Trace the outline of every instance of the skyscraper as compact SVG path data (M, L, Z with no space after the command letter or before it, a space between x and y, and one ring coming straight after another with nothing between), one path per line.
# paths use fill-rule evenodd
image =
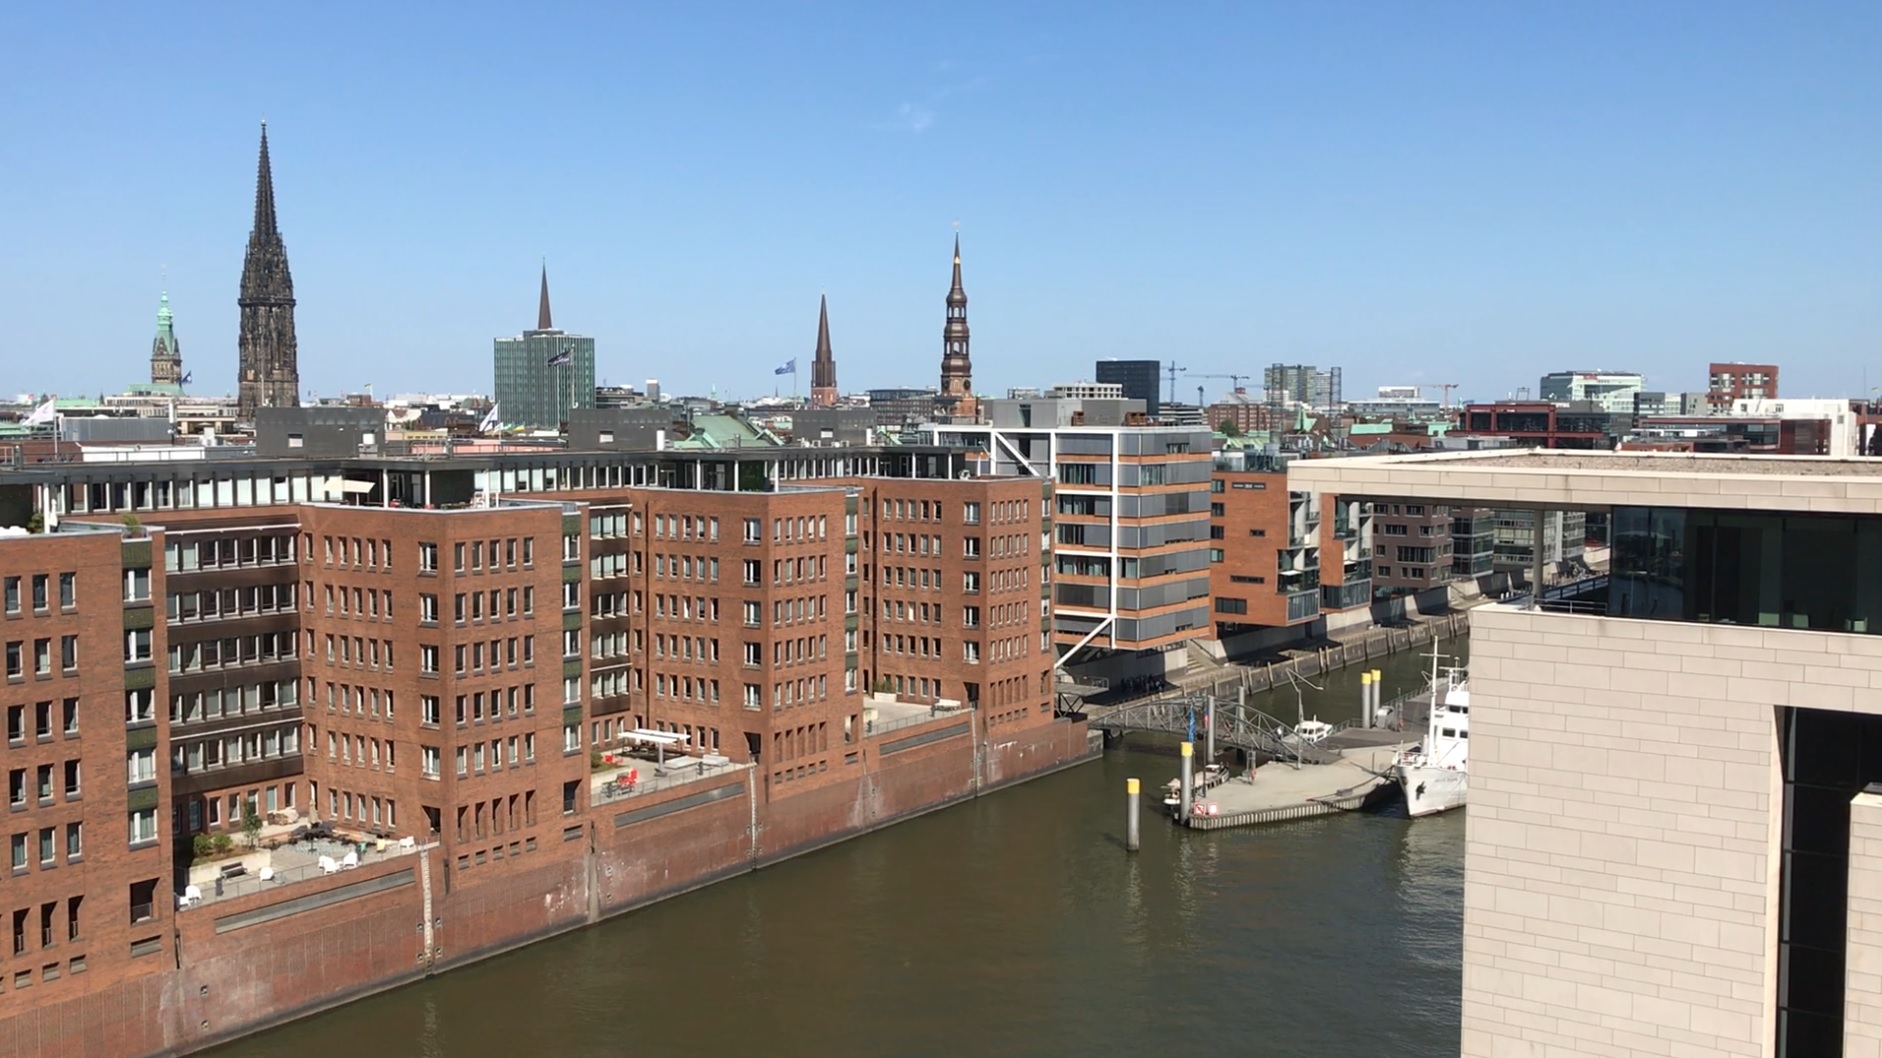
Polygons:
M827 297L821 297L818 332L812 370L811 404L816 407L825 408L833 406L838 398L835 363L830 342L827 307Z
M172 312L165 292L161 297L157 320L157 331L154 339L150 360L150 380L155 385L179 385L183 377L180 345L174 333Z
M567 334L553 326L545 264L541 277L537 327L513 338L498 338L494 340L495 392L499 420L505 424L545 430L560 429L572 408L593 408L595 396L595 355L593 338Z
M956 234L953 261L952 284L946 300L946 321L944 327L944 347L941 371L941 402L945 414L972 419L977 414L977 402L972 391L972 372L969 329L966 314L968 299L963 286L959 238Z
M239 298L240 316L238 386L239 418L252 422L258 407L297 407L299 392L293 285L286 252L277 226L266 125L262 124L253 224L247 246Z

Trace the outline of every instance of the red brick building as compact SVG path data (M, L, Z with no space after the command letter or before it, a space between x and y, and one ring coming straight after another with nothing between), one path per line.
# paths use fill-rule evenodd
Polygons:
M1779 396L1778 384L1779 368L1773 364L1758 364L1713 362L1709 366L1706 400L1709 408L1716 412L1730 411L1736 400L1774 398Z

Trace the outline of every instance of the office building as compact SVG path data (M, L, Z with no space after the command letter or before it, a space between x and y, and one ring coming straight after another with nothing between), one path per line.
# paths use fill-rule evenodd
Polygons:
M1821 1056L1876 1054L1882 1021L1873 969L1882 959L1882 795L1882 703L1882 522L1876 466L1865 459L1532 451L1314 461L1297 471L1317 489L1362 492L1375 500L1607 513L1614 532L1611 573L1533 597L1472 610L1470 813L1465 839L1461 1053L1468 1058L1521 1054Z
M537 327L512 338L497 338L494 342L495 381L494 394L502 424L538 430L561 430L574 409L593 409L595 398L595 339L568 334L553 325L545 265L541 277ZM649 401L658 401L657 388L650 379L646 390Z
M1342 389L1342 370L1336 367L1322 371L1311 365L1290 365L1276 363L1263 370L1263 382L1267 401L1275 408L1285 408L1291 405L1303 405L1309 408L1330 412L1339 410L1344 403Z
M930 425L924 428L934 445L971 452L976 473L1030 478L1053 483L1052 638L1063 662L1090 650L1138 650L1173 645L1209 633L1209 536L1210 434L1204 429L1118 425L1066 425L1059 416L1083 416L1066 401L1039 402L988 401L989 425ZM1049 406L1030 427L1023 417L1036 403Z
M1148 415L1154 418L1160 414L1162 366L1159 360L1111 360L1096 360L1094 378L1101 383L1114 383L1122 386L1122 396L1127 399L1143 401Z
M1645 377L1637 373L1601 371L1562 371L1541 376L1538 394L1542 401L1558 404L1575 404L1586 402L1601 411L1628 414L1633 412L1635 395L1645 389Z

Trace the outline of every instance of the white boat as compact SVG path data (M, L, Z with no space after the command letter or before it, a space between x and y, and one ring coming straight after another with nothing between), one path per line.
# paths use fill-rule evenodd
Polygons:
M1415 818L1465 806L1467 796L1469 732L1469 688L1462 669L1450 668L1441 684L1437 677L1438 654L1434 643L1431 705L1425 737L1419 744L1398 754L1393 770L1405 796L1409 816Z

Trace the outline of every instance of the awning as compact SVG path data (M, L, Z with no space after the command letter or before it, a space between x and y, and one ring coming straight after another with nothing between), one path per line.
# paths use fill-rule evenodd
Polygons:
M661 732L648 729L636 729L631 731L623 732L619 737L624 740L657 745L678 745L690 741L690 736L679 733Z

